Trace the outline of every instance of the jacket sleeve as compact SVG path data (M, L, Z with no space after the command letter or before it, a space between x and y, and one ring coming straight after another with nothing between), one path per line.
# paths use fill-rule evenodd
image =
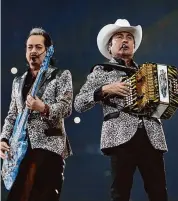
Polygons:
M56 78L56 99L54 104L49 104L49 117L48 115L49 120L54 120L54 121L60 118L65 118L71 115L72 111L73 92L72 80L72 76L69 70L65 70L61 75L62 76L57 75Z
M16 118L18 113L17 108L15 94L15 84L16 78L15 78L12 85L11 102L9 108L8 114L6 118L5 119L4 124L2 130L2 132L0 136L0 140L6 141L5 140L5 139L9 140L9 139L12 134L14 125L15 125Z
M95 106L96 103L100 103L105 97L103 97L101 89L103 85L108 84L108 79L107 81L108 76L106 72L104 71L102 66L96 66L93 71L93 72L88 75L86 83L84 84L80 90L79 94L76 95L74 102L74 107L76 111L80 113L90 109Z

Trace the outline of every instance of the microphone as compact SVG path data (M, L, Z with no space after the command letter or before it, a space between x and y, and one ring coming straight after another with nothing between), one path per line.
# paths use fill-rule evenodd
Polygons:
M127 47L126 44L123 44L122 47L123 48Z
M39 53L38 57L42 55L46 50L45 50L40 54Z
M30 57L33 59L34 57L34 59L41 56L46 50L43 51L43 52L39 54L35 53L31 53Z
M127 45L126 44L122 44L122 47L121 45L120 50L127 47Z

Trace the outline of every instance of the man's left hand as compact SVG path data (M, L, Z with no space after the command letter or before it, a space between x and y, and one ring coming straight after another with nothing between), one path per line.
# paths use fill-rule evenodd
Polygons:
M34 98L30 95L27 96L26 104L27 108L31 110L42 112L44 111L45 107L45 106L44 102L40 100L37 96Z

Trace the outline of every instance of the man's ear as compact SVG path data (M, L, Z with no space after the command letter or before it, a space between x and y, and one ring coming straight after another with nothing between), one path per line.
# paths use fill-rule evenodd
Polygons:
M108 45L108 50L111 55L111 41Z

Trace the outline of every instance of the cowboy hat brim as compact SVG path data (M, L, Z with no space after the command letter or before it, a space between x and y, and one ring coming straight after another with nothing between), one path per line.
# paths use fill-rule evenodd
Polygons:
M111 56L108 50L108 43L111 37L118 32L128 32L132 34L134 38L135 42L135 44L134 53L137 50L140 45L142 38L142 29L140 25L136 26L119 26L115 24L108 24L102 28L98 34L97 39L97 45L99 50L105 58L111 59Z

